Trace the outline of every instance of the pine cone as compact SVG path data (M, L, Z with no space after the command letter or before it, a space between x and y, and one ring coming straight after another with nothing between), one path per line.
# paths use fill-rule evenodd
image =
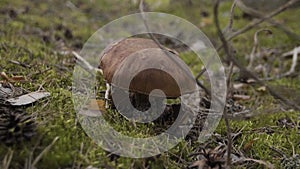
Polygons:
M19 143L23 141L27 141L31 138L36 134L35 129L36 129L36 125L31 116L25 114L27 113L22 110L11 107L0 105L0 141L9 146L15 144Z

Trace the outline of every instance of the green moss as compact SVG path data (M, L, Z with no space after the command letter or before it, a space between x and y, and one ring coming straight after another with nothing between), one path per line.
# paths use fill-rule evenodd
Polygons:
M277 113L270 115L262 114L250 120L252 121L231 121L231 128L233 129L233 133L236 133L241 130L242 134L234 143L234 147L243 151L244 154L253 158L271 162L273 164L276 166L280 166L280 160L275 160L282 157L269 147L273 147L285 153L288 157L293 156L292 151L293 145L295 149L295 154L299 154L300 150L298 146L296 146L297 142L299 139L299 132L297 128L286 128L278 125L279 120L285 118L295 119L296 125L300 123L299 119L296 120L299 116L299 112L292 112L288 113ZM222 121L216 131L225 134L226 129L224 121Z

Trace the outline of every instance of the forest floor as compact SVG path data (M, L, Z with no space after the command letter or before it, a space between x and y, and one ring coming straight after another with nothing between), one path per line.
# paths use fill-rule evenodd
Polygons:
M18 142L11 145L0 144L0 162L3 168L9 161L9 168L26 168L31 164L38 168L148 168L186 168L201 160L199 156L191 155L201 152L205 144L194 143L187 139L181 142L171 150L155 157L143 159L135 159L115 156L102 149L89 137L85 133L77 119L72 99L72 77L75 60L73 55L69 51L80 51L84 44L95 31L111 21L125 15L139 12L138 3L132 0L118 0L84 1L80 0L64 1L55 0L47 2L46 1L0 0L0 72L5 72L9 77L16 76L25 76L26 81L12 83L15 87L19 87L28 92L32 92L40 90L50 92L51 96L23 108L34 120L37 125L36 134L30 141ZM242 117L231 119L230 123L232 134L238 134L233 143L233 149L236 154L235 158L242 154L245 158L261 160L261 161L248 160L233 165L238 168L263 168L271 163L276 168L288 167L288 162L299 163L300 145L300 112L281 104L280 100L268 93L264 87L257 84L246 84L239 82L239 74L235 73L232 78L235 84L243 87L236 89L237 93L251 98L244 100L238 100L237 103L249 109L252 117ZM270 68L269 76L273 76L279 71L285 72L289 70L292 60L291 58L281 58L283 53L291 51L296 47L300 45L300 41L292 38L268 23L263 23L253 29L236 37L232 41L235 51L235 55L242 64L247 65L246 56L250 55L254 42L253 38L256 31L264 28L272 31L272 36L261 33L258 37L259 41L258 52L261 58L256 64L264 65ZM145 8L149 11L169 13L186 19L201 29L208 37L215 46L220 45L213 18L213 5L211 1L188 1L170 0L160 4L152 5L149 0ZM299 66L296 66L296 76L276 79L266 82L280 94L300 105L300 85ZM300 8L292 8L280 14L274 18L300 36ZM227 132L224 120L221 120L212 138L206 144L207 148L215 149L222 139L226 144L226 136ZM255 19L244 14L240 9L235 8L233 29L239 29ZM221 3L219 15L222 29L226 26L230 15L231 1L225 1ZM113 126L121 130L125 127L129 135L136 130L134 126L124 126L122 122ZM224 52L220 51L219 56L224 59ZM195 72L199 71L199 67L195 67ZM180 55L187 55L190 53L183 53ZM189 64L193 69L193 63ZM6 79L0 78L2 82ZM104 90L105 86L100 88Z

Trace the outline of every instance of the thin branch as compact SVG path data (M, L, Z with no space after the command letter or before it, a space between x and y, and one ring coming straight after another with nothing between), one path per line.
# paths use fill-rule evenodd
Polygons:
M228 117L228 112L225 106L224 113L224 118L226 126L228 143L227 144L227 153L226 164L226 168L230 168L231 166L231 159L232 141L231 134L230 123ZM220 2L220 0L216 0L216 2L214 6L214 16L215 24L217 28L219 36L222 40L223 38L225 42L226 40L222 32L219 24L218 15L218 9ZM227 80L227 84L228 88L230 84L230 77L232 72L233 66L233 62L231 61L230 69ZM230 52L227 42L225 45L224 43L224 48L230 60L231 52L231 50ZM223 40L222 41L223 43Z
M76 52L74 51L72 51L72 53L74 56L79 62L78 62L81 67L90 73L93 74L96 72L101 72L99 73L103 74L103 71L101 69L97 68L96 68L91 65L82 57Z
M294 32L287 27L282 24L279 22L271 18L266 21L271 24L275 27L279 29L291 38L299 41L300 39L300 35Z
M150 30L146 19L144 13L144 1L142 0L140 0L139 8L141 13L144 24L146 28L147 32L152 40L153 40L164 53L179 67L181 68L181 69L187 76L189 78L193 81L197 81L195 82L199 85L198 86L205 90L205 92L209 91L200 83L199 83L198 79L195 79L190 72L189 72L180 65L177 60L172 57L168 51L170 50L168 49L162 45L160 43Z
M293 152L292 156L293 156L297 155L295 153L295 148L293 144L289 139L290 138L286 137L287 140L292 147L292 154Z
M12 60L10 60L8 61L14 64L19 65L25 68L31 68L31 66L24 63L22 63L18 61Z
M274 77L266 78L260 80L264 81L269 81L279 79L286 77L291 77L291 76L295 77L300 75L300 73L295 71L298 60L298 55L300 52L300 47L297 47L295 48L291 51L287 52L282 55L282 57L286 57L292 55L292 63L291 67L289 71L283 74L278 75Z
M262 86L265 86L268 92L274 97L280 100L285 104L288 106L297 110L300 110L300 106L297 104L285 98L276 92L265 83L257 77L251 72L249 71L238 62L230 53L227 41L224 36L221 30L218 18L218 11L217 11L219 3L220 0L217 0L217 2L215 6L214 14L215 16L214 21L217 28L218 34L222 42L222 45L224 48L225 53L235 66L237 66L240 70L241 71L247 73L249 77L253 79L259 84ZM281 11L285 9L299 0L292 0L271 14L275 15L274 14L278 13L278 11ZM266 18L270 17L272 15L268 15Z
M4 169L9 169L10 167L10 165L14 152L13 150L9 149L2 162L1 168Z
M197 75L195 78L196 82L197 83L199 87L201 87L208 96L211 96L211 91L200 82L199 78L205 73L207 69L205 68L203 68Z
M290 56L294 54L294 50L297 50L298 53L300 53L300 46L297 47L290 51L283 54L282 53L282 57L286 57Z
M284 76L288 76L294 73L295 71L298 59L298 53L300 52L300 48L295 48L293 51L293 55L292 64L290 69L286 74L285 72Z
M267 29L261 29L257 31L256 30L254 37L254 43L250 56L249 60L249 64L248 64L247 68L250 69L252 68L255 57L255 54L258 48L258 42L259 44L258 38L258 34L263 31L270 33L271 33L271 30Z
M286 157L286 154L284 153L280 150L279 150L272 146L269 147L269 148L277 153L282 157Z
M206 72L206 68L204 68L197 74L196 79L198 79Z
M248 161L254 162L265 166L266 167L270 169L274 169L275 167L271 164L268 162L267 162L260 160L249 158L243 158L241 161L245 162Z
M234 10L236 6L236 1L238 0L234 0L234 1L231 7L229 20L228 24L224 30L223 33L226 34L228 33L229 36L233 31L232 30L232 28L234 20Z
M142 0L140 0L139 8L143 19L144 24L146 28L147 32L152 40L158 45L158 47L164 51L168 50L167 49L167 48L160 44L160 42L156 39L158 38L155 38L153 34L150 30L146 19L144 13L144 1ZM168 56L171 58L173 57L169 56L170 55L166 52ZM176 60L175 62L177 63Z
M51 144L49 145L36 157L31 166L35 167L38 162L39 162L43 155L47 153L56 142L59 138L60 137L55 137Z
M227 137L228 141L227 146L227 157L226 161L227 163L227 167L230 168L231 164L231 159L232 143L232 139L231 135L232 133L231 129L228 115L228 112L225 105L224 113L224 117L227 133ZM227 82L227 97L230 92L230 88L231 78L233 70L233 64L234 63L230 62L230 68L228 73Z
M231 86L230 88L231 84L231 76L232 78L233 68L234 66L232 62L230 62L229 73L228 71L227 82L227 90L230 90Z
M234 1L231 7L230 14L230 18L228 27L231 31L232 29L234 18L234 10L236 6L236 1L238 0L234 0Z
M230 40L235 37L253 28L259 24L279 14L284 11L288 8L293 5L300 0L291 0L289 1L285 4L283 5L273 12L272 12L269 14L259 19L252 22L243 28L233 34L229 37L228 38L227 40Z
M300 0L290 0L285 4L281 6L277 9L269 14L265 16L263 16L259 19L253 21L244 27L235 32L229 36L226 40L229 41L235 37L250 30L260 24L266 20L267 20L279 14L296 3L300 1ZM217 51L218 51L222 48L224 44L223 44L218 47L217 46Z

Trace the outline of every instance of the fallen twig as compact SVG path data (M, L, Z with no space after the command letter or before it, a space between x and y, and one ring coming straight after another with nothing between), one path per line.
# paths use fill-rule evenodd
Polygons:
M60 137L55 137L51 144L49 145L36 157L31 166L34 167L35 167L38 162L39 162L43 155L47 153L49 151L59 138Z
M90 73L93 74L96 72L101 72L99 73L103 74L103 71L101 69L97 68L96 68L91 65L83 58L76 52L74 51L72 51L72 53L76 58L79 62L79 65L84 69Z
M251 161L256 163L261 164L265 166L270 169L274 169L274 166L268 162L267 162L260 160L249 158L243 158L240 160L236 162L242 162L240 161L244 162L247 161Z
M255 54L258 48L258 42L259 44L258 39L258 35L259 33L265 31L263 32L271 33L271 30L267 29L261 29L257 31L256 30L254 37L254 44L250 55L248 67L247 65L248 70L249 69L251 69L253 65L255 57Z
M291 6L295 4L295 3L300 1L300 0L290 0L288 2L269 14L265 16L260 18L260 19L255 20L244 27L235 32L226 38L227 41L229 41L235 37L250 30L256 26L269 19L279 14L284 11ZM224 47L222 43L218 48L217 46L217 51Z
M227 133L227 137L228 141L227 146L227 153L226 164L226 168L230 168L231 166L231 156L232 144L231 131L230 124L228 116L228 112L225 107L224 112L224 117ZM221 31L218 33L223 35L221 36L225 39L219 25L218 20L218 9L220 1L221 0L217 0L214 7L214 20L215 20L218 31ZM233 63L234 62L230 61L230 68L227 79L227 88L230 88L230 81L233 68ZM226 49L226 53L227 51L230 56L231 51L229 49L227 45L225 47ZM227 95L229 93L228 91ZM232 11L233 13L233 10Z
M18 61L12 60L10 60L8 61L14 64L19 65L25 68L31 68L31 66L24 63L22 63Z
M197 75L195 78L196 82L198 85L198 86L202 88L206 94L206 95L210 96L211 95L211 91L200 82L199 78L206 72L207 68L203 68Z
M9 168L14 152L14 151L10 149L9 150L5 156L2 162L1 167L3 169L9 169L10 167Z
M298 57L298 53L300 53L300 47L296 47L298 48L294 48L293 52L293 56L292 63L290 70L283 75L285 76L289 76L295 72L296 64L297 66Z
M292 64L290 70L287 72L283 74L273 77L262 79L260 80L265 81L269 81L282 78L287 77L293 76L297 76L300 75L300 73L295 71L298 59L298 55L300 52L300 47L297 47L295 48L291 51L287 52L282 55L282 57L287 57L292 55L293 56L292 60Z
M275 27L281 30L282 31L291 38L296 40L300 40L300 35L299 35L295 33L287 27L283 25L277 21L271 18L266 21L271 24Z
M228 43L228 41L224 36L221 30L218 18L218 11L219 1L221 0L217 0L217 2L214 9L215 21L215 25L216 25L219 37L220 38L222 42L222 46L224 47L225 54L228 56L229 60L243 72L247 74L250 78L254 79L256 82L262 86L265 86L269 93L274 97L280 100L285 104L288 106L297 110L300 110L300 106L297 104L291 101L280 95L271 88L261 80L257 77L250 71L248 70L239 63L231 54L229 50ZM277 10L266 17L267 18L272 16L285 9L299 0L292 0Z
M228 141L227 146L227 155L226 164L229 169L231 165L231 159L232 143L232 138L231 136L232 132L230 126L229 118L228 115L228 111L225 105L224 114L224 118L227 131L227 137ZM231 78L233 70L233 64L232 61L230 64L230 68L228 73L227 82L227 98L231 88L230 86L231 82Z

